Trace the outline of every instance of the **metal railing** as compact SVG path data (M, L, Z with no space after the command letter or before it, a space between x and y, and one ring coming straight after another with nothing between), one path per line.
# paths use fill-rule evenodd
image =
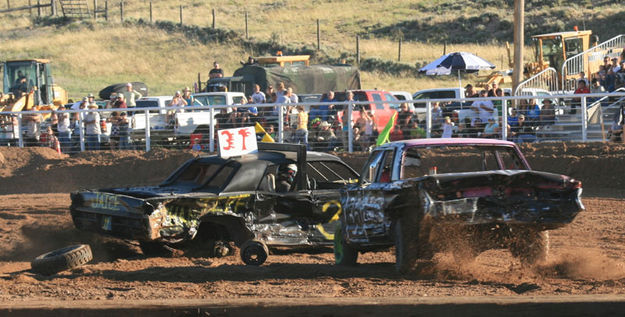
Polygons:
M166 107L167 113L151 108L68 110L56 111L57 115L66 113L72 118L70 135L55 134L59 139L60 151L66 153L102 149L125 150L132 149L149 151L155 148L197 149L212 152L217 149L216 130L235 127L259 125L278 142L306 143L312 151L366 151L375 146L377 138L390 119L383 119L392 111L388 108L405 102L425 106L416 108L414 113L400 113L389 137L391 141L429 137L443 137L450 133L451 137L476 137L495 138L520 142L563 141L605 141L605 132L602 122L589 121L593 110L611 97L615 100L608 107L618 108L625 98L625 94L622 90L617 93L578 95L550 95L551 100L567 100L563 112L547 111L546 105L526 102L530 100L541 101L535 96L508 96L502 97L370 102L371 101L286 104L232 105L177 107ZM29 134L32 124L31 118L52 112L23 111L19 112L0 112L2 123L13 122L13 137L3 139L4 145L15 146L50 146L49 139L45 143ZM93 127L89 125L96 111L104 122L99 123L101 133L96 136L92 135ZM335 109L320 113L320 106L334 105ZM479 110L484 106L495 109L492 114ZM308 121L302 125L302 117L299 112L308 114ZM132 114L121 120L121 111ZM2 132L5 137L9 131L4 123ZM46 122L40 136L44 134L50 122ZM518 106L512 106L514 100L520 101ZM368 113L372 108L374 112L369 119ZM375 105L383 105L384 111ZM586 104L593 105L587 109Z
M514 93L515 96L520 96L519 92L521 92L525 89L531 88L544 89L548 91L559 91L559 78L557 72L554 68L550 67L523 81L519 84L515 90Z
M575 81L566 81L567 76L579 74L580 72L585 71L585 62L586 64L585 56L588 55L588 63L602 60L605 56L616 57L621 53L616 51L616 49L622 49L625 45L625 35L618 35L598 45L565 60L562 66L562 89L566 91L574 90L576 88Z

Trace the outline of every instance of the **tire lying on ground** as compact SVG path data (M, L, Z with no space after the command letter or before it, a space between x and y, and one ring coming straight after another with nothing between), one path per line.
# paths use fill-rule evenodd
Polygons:
M31 263L31 270L32 272L44 275L52 275L62 271L79 267L87 263L93 259L92 252L89 245L84 244L80 245L74 245L52 251L41 255L35 258Z

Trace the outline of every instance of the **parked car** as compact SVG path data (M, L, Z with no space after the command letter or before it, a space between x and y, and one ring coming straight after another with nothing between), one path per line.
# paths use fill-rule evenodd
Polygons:
M456 255L475 257L482 251L495 248L506 248L525 265L532 265L545 259L548 249L548 230L559 228L571 222L584 207L581 200L582 182L567 176L532 170L517 146L511 142L488 139L449 139L410 140L388 143L377 148L371 153L358 182L343 189L341 193L343 212L340 217L341 225L335 235L334 253L337 265L355 265L359 253L395 246L396 268L403 272L412 270L418 260L430 260L435 250L450 246Z
M378 131L382 131L393 115L396 111L392 103L387 103L383 101L398 101L390 92L377 90L351 90L354 94L354 101L383 102L385 103L357 105L357 109L363 107L373 115L376 124L376 128ZM343 105L337 105L335 109L337 110L337 119L342 123L344 112ZM344 90L339 92L335 92L335 101L345 101L346 97ZM360 114L359 111L355 110L352 115L352 121L354 122L360 118ZM322 100L326 97L327 93L324 93L321 99Z
M130 187L83 190L72 193L70 211L76 228L124 239L138 240L145 254L158 254L165 248L184 248L194 241L196 247L210 249L215 245L223 247L232 242L241 248L240 256L247 265L261 265L268 256L268 246L305 246L328 245L332 243L337 220L341 211L339 189L356 180L359 175L337 157L326 153L307 152L304 145L259 143L257 153L228 158L217 156L202 156L189 160L159 185L146 187ZM289 182L291 189L285 189L284 182Z

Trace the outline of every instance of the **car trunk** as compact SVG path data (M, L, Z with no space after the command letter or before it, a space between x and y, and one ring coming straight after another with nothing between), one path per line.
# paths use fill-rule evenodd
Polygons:
M583 207L580 199L581 193L581 182L564 176L550 173L526 170L496 170L496 171L444 174L427 176L423 183L423 189L422 194L425 199L426 212L430 216L452 221L462 220L467 223L473 224L499 222L512 223L534 223L561 225L570 222Z

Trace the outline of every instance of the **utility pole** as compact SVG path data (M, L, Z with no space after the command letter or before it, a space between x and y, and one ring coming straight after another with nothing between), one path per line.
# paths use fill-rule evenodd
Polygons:
M524 40L524 0L515 0L514 3L514 58L513 81L513 92L515 90L523 78L523 62Z

